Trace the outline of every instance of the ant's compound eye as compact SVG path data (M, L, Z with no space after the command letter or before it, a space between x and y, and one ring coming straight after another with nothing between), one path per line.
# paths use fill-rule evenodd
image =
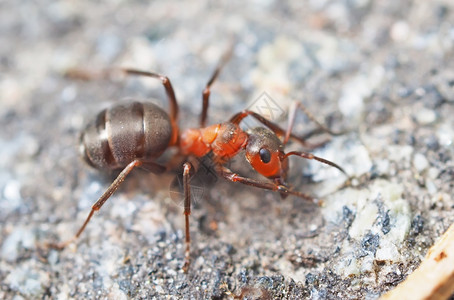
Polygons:
M263 127L258 127L248 131L248 140L246 148L246 158L250 164L257 172L266 177L271 178L275 178L280 176L282 171L281 158L283 151L283 147L282 143L276 135L275 133L268 129Z
M269 150L265 148L261 148L259 151L260 158L263 163L269 163L271 160L271 154Z

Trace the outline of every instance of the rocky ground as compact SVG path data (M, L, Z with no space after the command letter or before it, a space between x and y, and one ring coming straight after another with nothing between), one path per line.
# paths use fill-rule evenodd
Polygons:
M114 1L76 1L2 1L0 10L0 299L102 298L213 299L245 298L375 299L398 284L417 267L430 246L454 220L454 204L451 193L454 170L452 142L454 138L454 5L449 1L328 1L256 1L248 5L241 1L218 2L206 1ZM98 70L110 66L125 66L165 73L172 81L181 109L180 126L197 126L201 105L201 92L218 62L233 42L233 54L213 87L208 123L224 122L235 113L249 107L285 127L290 104L297 99L322 122L335 131L346 131L312 152L340 164L352 178L349 182L337 169L292 157L290 181L294 188L324 201L321 208L296 197L280 198L278 194L220 180L206 173L193 180L192 263L188 273L183 273L184 241L181 196L175 186L176 172L159 176L136 170L93 219L80 239L61 252L40 247L46 242L68 239L76 232L96 200L116 175L101 173L85 165L78 154L79 135L86 123L104 108L132 98L156 103L167 109L165 94L159 82L144 78L110 82L106 80L84 82L63 77L65 70L76 67ZM295 134L303 135L317 126L301 113L296 118ZM241 173L254 175L240 157L228 165ZM314 142L328 139L328 135L310 138ZM244 127L256 126L252 120L246 120ZM304 149L293 142L288 149Z

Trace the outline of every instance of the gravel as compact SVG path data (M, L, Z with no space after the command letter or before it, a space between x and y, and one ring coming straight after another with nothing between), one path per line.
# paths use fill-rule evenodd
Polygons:
M0 299L72 298L121 299L227 299L237 297L251 299L341 299L352 298L375 299L398 284L417 267L431 245L454 220L452 189L454 170L452 143L454 136L453 101L454 5L447 1L267 1L248 3L237 1L227 3L204 1L110 1L102 2L38 1L0 3L0 230ZM234 113L248 108L259 112L285 127L291 101L300 101L324 124L341 134L312 136L309 142L327 142L319 149L305 149L337 163L353 177L349 180L337 170L316 162L291 159L290 181L293 187L323 201L321 208L296 197L280 198L277 194L222 180L205 173L193 181L193 211L191 217L191 266L187 275L181 270L184 262L184 220L176 172L158 176L138 170L133 172L118 191L96 214L79 240L60 252L42 246L47 242L65 240L74 234L87 216L91 206L113 180L115 174L104 174L85 165L78 155L79 134L98 111L122 101L152 101L167 109L165 94L160 83L149 79L82 81L63 77L67 68L80 67L95 70L113 66L124 66L164 73L171 79L181 108L180 127L197 127L203 89L219 58L234 44L233 55L213 85L208 123L226 122ZM301 113L297 115L294 133L302 136L318 127ZM227 165L244 175L255 175L240 156ZM290 142L288 149L301 150L302 146ZM258 125L249 119L244 122L245 128Z

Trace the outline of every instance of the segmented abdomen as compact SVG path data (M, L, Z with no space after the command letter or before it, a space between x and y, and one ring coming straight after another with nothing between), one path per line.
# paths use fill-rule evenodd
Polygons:
M99 113L94 121L88 124L81 136L80 143L81 152L86 162L96 168L101 169L115 169L123 167L135 159L150 160L159 156L165 151L169 144L172 134L172 127L169 117L166 112L154 104L148 103L133 102L125 105L118 105L104 110Z

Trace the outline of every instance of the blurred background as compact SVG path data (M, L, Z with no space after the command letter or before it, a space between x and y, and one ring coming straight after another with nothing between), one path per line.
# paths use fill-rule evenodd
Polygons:
M252 299L283 298L333 299L358 298L374 299L398 284L417 267L430 246L453 221L452 181L454 170L452 159L454 82L454 5L449 1L374 1L370 0L320 1L121 1L0 1L0 299L132 298L166 298L227 299L235 297ZM355 180L345 186L346 178L335 169L296 158L291 160L290 184L295 188L324 201L323 208L293 197L282 200L278 194L220 180L194 181L193 213L191 217L191 266L187 275L181 271L184 260L184 220L180 201L173 185L176 172L158 176L135 170L116 194L97 213L78 242L61 252L38 247L48 241L66 240L76 232L93 204L115 177L90 168L79 158L79 134L100 110L131 99L154 102L167 109L165 93L159 82L136 77L125 81L96 80L87 82L65 78L64 73L74 67L95 70L116 66L129 67L166 74L172 82L181 108L180 127L197 127L203 89L219 61L233 44L233 54L212 89L208 124L223 122L242 109L252 109L285 127L290 103L300 100L324 125L346 134L334 137L313 152L342 166ZM295 134L303 135L317 126L300 112L295 123ZM255 176L239 157L229 165L240 173ZM252 120L246 120L244 127L257 126ZM303 149L299 144L291 144L288 149Z

